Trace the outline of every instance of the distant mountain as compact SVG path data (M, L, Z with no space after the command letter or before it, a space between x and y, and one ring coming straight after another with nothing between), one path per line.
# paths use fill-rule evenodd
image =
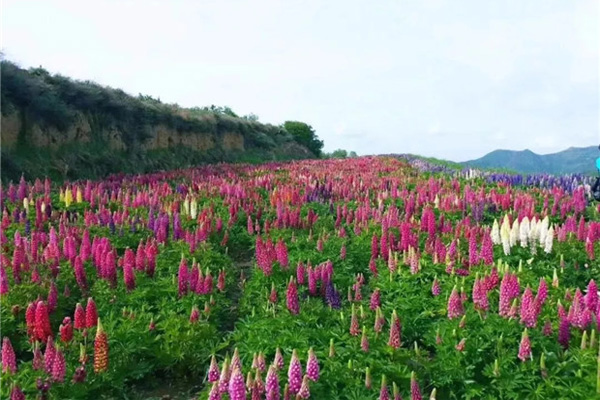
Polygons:
M460 163L463 165L479 168L507 169L522 173L541 173L560 174L583 173L595 173L595 159L599 157L600 153L595 145L589 147L572 147L560 152L543 155L537 154L528 149L523 151L501 150L495 150L478 159Z

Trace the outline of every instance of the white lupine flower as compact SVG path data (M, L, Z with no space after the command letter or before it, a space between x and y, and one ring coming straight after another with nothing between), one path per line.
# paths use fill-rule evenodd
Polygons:
M191 218L195 220L197 218L198 212L198 206L197 202L195 198L192 198L192 200L190 204L190 214Z
M518 219L515 219L513 223L512 228L510 234L510 243L511 247L514 246L517 242L519 234L519 224Z
M549 254L552 250L554 234L554 230L552 226L550 226L547 233L545 240L544 247L544 251Z
M503 248L504 254L509 256L511 247L510 242L510 237L511 235L509 230L507 226L503 225L500 235L501 235L501 240Z
M183 205L182 214L187 215L191 214L190 213L190 204L189 199L186 195L185 201L184 199Z
M519 238L522 247L527 247L528 243L530 226L528 217L524 217L520 224L519 231Z
M548 231L549 225L549 220L547 215L541 222L539 225L539 240L540 246L545 246L545 242Z
M493 243L496 244L496 245L501 243L500 232L498 223L496 219L494 219L494 220L491 232L491 238Z

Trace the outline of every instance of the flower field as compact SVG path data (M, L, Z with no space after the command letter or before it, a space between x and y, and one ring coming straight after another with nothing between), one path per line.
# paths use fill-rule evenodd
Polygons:
M53 185L50 181L21 182L2 187L1 280L2 399L144 398L142 388L157 382L184 380L195 384L191 397L202 399L591 399L600 396L600 304L597 283L600 277L600 205L588 204L583 177L517 176L448 170L406 157L367 157L343 160L319 160L257 166L220 164L192 169Z

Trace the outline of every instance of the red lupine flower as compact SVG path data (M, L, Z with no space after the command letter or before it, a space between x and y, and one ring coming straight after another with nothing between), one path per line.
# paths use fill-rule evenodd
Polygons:
M47 306L44 301L38 301L35 311L35 316L34 337L38 340L45 342L47 338L53 336L49 318Z
M98 317L98 315L96 305L93 299L94 298L89 297L85 311L86 311L86 326L87 328L91 328L97 325Z
M98 319L97 326L98 326L94 343L94 372L98 374L104 372L108 370L109 360L109 353L108 338L106 333L103 329L100 319ZM88 307L89 309L89 302Z
M531 343L528 334L527 329L526 327L524 331L523 331L521 340L519 348L518 357L520 360L524 362L532 357L531 348Z
M308 358L306 368L306 374L309 379L316 382L319 378L319 374L320 372L318 360L311 346L308 353Z
M73 336L73 326L71 322L71 318L69 317L65 317L62 323L59 328L60 335L61 339L64 343L68 343L72 340Z
M36 318L35 309L36 311L37 302L31 302L33 303L29 303L28 307L27 307L25 315L26 319L27 332L29 336L33 336L34 335L34 331Z
M11 374L15 374L17 370L16 356L13 348L9 338L4 336L3 340L1 353L2 355L2 373L10 372Z
M299 359L298 360L297 352L294 348L288 370L288 378L289 390L291 394L297 394L300 388L302 381L302 366Z
M86 314L84 309L81 303L77 303L76 306L74 316L74 328L80 330L85 329L86 327Z
M411 400L422 400L422 397L417 379L416 380L416 376L415 371L411 372Z
M464 310L463 306L462 301L458 293L456 286L454 286L450 296L448 302L447 310L449 319L452 319L460 317L464 314Z
M286 299L286 304L289 311L293 314L299 314L299 304L297 288L296 284L293 278L291 278L287 288Z
M64 356L62 352L58 348L55 352L54 358L51 375L53 381L58 382L63 382L66 372L66 365Z
M401 321L397 315L396 310L394 310L392 316L390 323L390 330L388 342L388 345L395 349L399 348L401 345Z

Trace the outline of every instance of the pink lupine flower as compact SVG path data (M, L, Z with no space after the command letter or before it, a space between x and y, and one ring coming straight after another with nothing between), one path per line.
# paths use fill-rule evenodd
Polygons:
M96 305L93 299L94 298L89 297L85 311L86 311L86 326L87 328L91 328L97 325L98 315Z
M222 394L227 392L228 390L229 383L231 372L229 365L229 360L230 359L226 358L223 363L220 374L218 384L219 392Z
M370 309L374 311L375 310L379 307L381 302L380 297L381 299L381 293L379 288L376 288L372 294L370 298Z
M531 290L529 286L525 289L521 299L520 316L520 320L526 327L531 328L535 326L537 322L536 304Z
M483 281L478 278L477 277L474 283L472 295L474 304L476 309L483 311L487 311L489 307L489 303L486 290L484 286Z
M54 281L52 281L50 286L48 295L47 300L48 312L51 313L56 309L58 297L58 293L56 285Z
M349 331L352 336L357 336L360 332L359 324L355 306L353 303L352 305L351 320L350 327Z
M401 322L395 310L394 309L390 323L390 330L388 342L388 345L395 349L399 348L401 345Z
M51 337L49 337L47 341L44 357L45 369L48 374L51 374L52 372L56 350L54 344L54 343Z
M293 351L288 370L288 378L289 390L291 394L297 394L300 388L302 381L302 366L298 357L295 348Z
M55 352L52 366L52 370L51 374L53 381L58 382L63 382L66 372L66 365L64 356L62 352L58 348Z
M593 279L588 283L587 290L585 297L585 304L588 309L592 310L596 310L596 309L598 305L598 288L596 283Z
M244 377L239 367L234 367L231 376L229 380L228 389L228 393L231 400L246 400L246 390L245 386Z
M129 292L135 289L136 286L134 269L135 263L135 258L133 252L129 249L127 249L125 255L125 260L123 264L123 273L124 281L127 291Z
M213 382L209 395L208 399L211 400L221 400L222 396L219 387L218 382Z
M537 304L541 307L545 302L547 298L548 294L548 286L546 280L542 277L540 280L536 296L536 300Z
M262 379L260 369L257 369L254 378L253 386L252 391L252 395L259 399L261 398L261 395L265 393L265 384Z
M218 276L217 284L217 288L218 288L220 292L223 292L225 288L225 284L226 274L224 269L221 269Z
M305 273L306 273L304 264L301 262L299 262L297 266L296 273L296 277L298 284L299 285L303 285L305 282Z
M366 334L366 328L363 326L361 341L361 350L365 352L368 352L369 350L369 343L368 338Z
M273 304L277 303L278 298L276 288L275 290L275 285L276 284L272 283L271 291L269 297L269 302L271 302Z
M242 370L242 366L238 348L237 347L234 349L234 353L230 362L230 366L231 370L238 368L241 370Z
M278 346L276 349L276 352L274 358L273 364L275 367L276 368L282 370L285 365L284 359Z
M266 369L266 363L264 354L261 352L260 351L257 357L257 369L262 372L264 372Z
M416 376L415 371L411 372L411 400L422 400L422 397L420 389Z
M83 264L82 258L78 255L75 259L74 264L74 271L76 280L78 285L82 290L86 290L87 288L87 280L85 270Z
M0 266L0 295L4 295L8 293L10 289L8 280L6 272L4 268L4 266Z
M371 258L369 264L369 270L372 272L373 276L377 277L378 276L378 272L376 263L375 258Z
M347 253L346 246L347 245L343 244L340 250L340 258L341 260L345 260Z
M67 343L68 343L72 340L73 336L73 326L71 322L71 318L69 317L65 317L62 323L59 328L60 336L62 342Z
M308 377L309 376L305 375L302 380L302 383L296 398L304 399L308 399L310 397L309 382Z
M531 345L531 343L528 334L527 329L526 327L524 331L523 331L521 340L519 348L518 357L522 362L524 362L528 359L532 358Z
M4 373L8 372L12 374L15 374L17 370L16 356L13 348L9 338L4 336L3 340L1 353L2 357L2 372Z
M199 309L194 305L192 308L189 319L189 322L193 324L197 322L198 322L200 314L199 311Z
M280 387L278 378L277 373L277 368L272 364L269 368L266 378L265 385L265 391L267 395L267 400L280 400Z
M211 362L208 373L208 381L212 383L214 382L218 382L220 374L219 368L216 359L217 358L213 355L211 359Z
M78 330L81 330L86 328L86 314L84 309L81 303L77 303L76 306L74 316L74 328Z
M441 294L441 285L436 275L432 284L431 291L433 296L437 296Z
M293 314L298 314L300 310L299 306L298 293L296 284L293 278L291 278L287 288L286 299L286 304L289 311Z
M17 385L16 385L12 387L10 395L10 400L26 400L26 398L20 387Z
M462 301L458 293L456 286L454 286L448 301L447 311L449 320L460 317L464 314L464 310Z
M382 329L385 324L385 317L382 312L379 306L376 310L376 315L374 325L374 331L378 333L379 333L383 330Z
M188 273L188 269L186 260L182 256L178 272L178 293L179 297L185 296L188 292L189 277Z
M277 260L283 269L287 269L288 265L289 265L288 254L287 246L285 244L282 239L281 240L280 238L275 247L276 255Z
M39 347L39 342L35 342L33 353L32 368L35 370L40 370L44 369L45 365L44 361L44 357Z
M316 355L311 347L308 352L308 358L306 368L306 374L310 380L317 382L319 378L320 370L318 360Z
M456 350L458 350L460 352L464 351L465 346L466 342L466 338L462 338L460 342L455 346Z
M385 375L383 375L382 378L380 392L378 400L390 400L388 388Z
M552 333L552 326L550 320L546 319L542 332L543 332L544 336L550 336Z

